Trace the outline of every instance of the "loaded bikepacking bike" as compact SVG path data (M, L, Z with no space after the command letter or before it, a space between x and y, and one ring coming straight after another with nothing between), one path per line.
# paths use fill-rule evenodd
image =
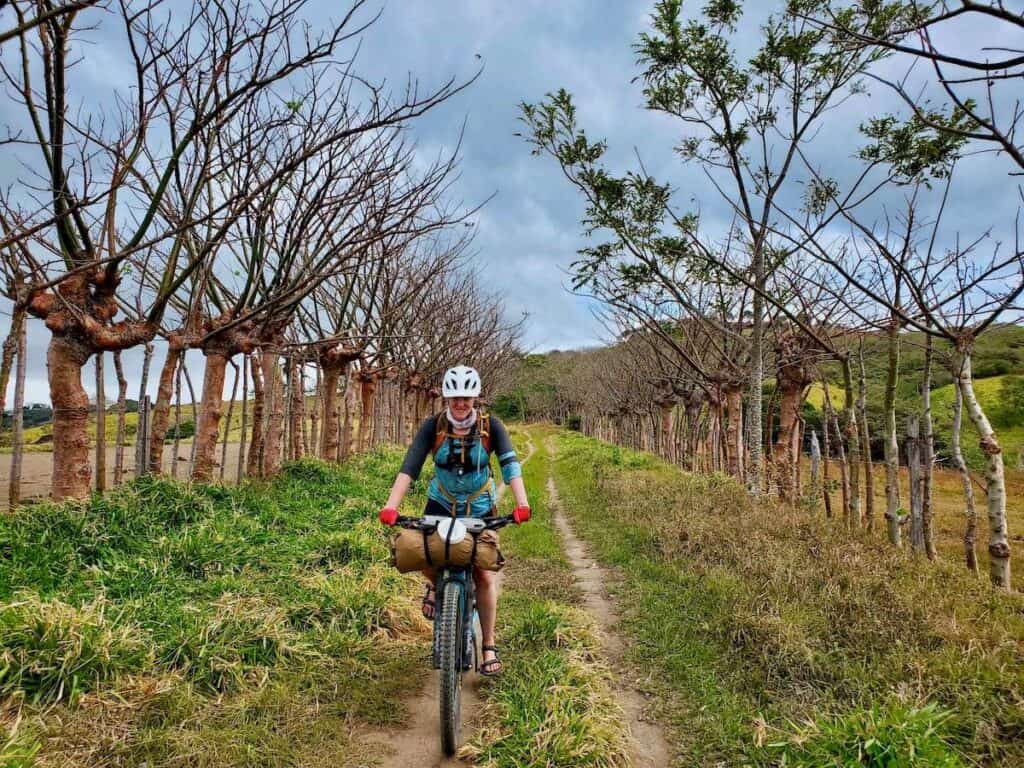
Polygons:
M474 623L476 616L475 586L472 576L473 564L463 566L445 566L437 569L435 579L435 604L432 664L440 673L439 698L441 742L444 753L449 756L454 754L460 742L462 674L470 669L477 670L479 665L476 649L476 637ZM466 535L475 536L486 530L497 530L513 522L525 522L527 518L516 521L513 515L478 518L452 518L428 515L423 517L397 517L396 524L404 528L422 531L431 534L436 531L446 540L456 543Z

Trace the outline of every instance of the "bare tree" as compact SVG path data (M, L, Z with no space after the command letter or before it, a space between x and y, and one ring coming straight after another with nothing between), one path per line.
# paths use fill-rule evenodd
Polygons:
M258 103L275 103L263 136L294 114L273 89L289 89L293 76L335 68L339 47L366 27L355 19L363 3L358 0L336 25L319 35L305 28L300 17L306 3L296 0L259 11L231 0L192 6L189 13L171 15L160 1L137 9L122 2L115 10L135 85L131 98L117 98L118 120L102 120L102 107L77 103L68 89L68 73L75 63L70 44L82 33L74 27L76 13L62 14L18 35L22 67L1 70L11 99L22 111L27 136L13 146L25 171L20 183L22 190L47 189L48 193L0 200L0 216L6 236L3 245L32 241L33 249L19 249L20 270L7 270L10 299L44 321L53 336L48 353L51 399L55 407L53 497L80 497L88 491L90 475L85 399L80 370L92 353L130 348L154 338L170 298L209 261L212 251L251 201L276 183L272 177L213 206L201 204L212 180L252 159L222 142L234 120ZM368 119L389 120L394 114L417 115L459 89L451 82L423 97L410 89L408 98ZM118 298L125 280L146 280L157 288L147 292L144 311L117 321L117 312L129 310ZM214 230L198 250L190 247L198 225ZM44 80L37 87L35 62L43 63ZM327 135L323 147L337 139Z

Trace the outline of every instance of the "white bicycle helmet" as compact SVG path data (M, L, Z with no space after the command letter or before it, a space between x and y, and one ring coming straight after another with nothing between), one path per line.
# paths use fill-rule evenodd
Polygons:
M444 398L455 397L476 397L480 395L481 389L480 377L477 371L471 367L459 365L451 368L446 371L443 378L442 394Z

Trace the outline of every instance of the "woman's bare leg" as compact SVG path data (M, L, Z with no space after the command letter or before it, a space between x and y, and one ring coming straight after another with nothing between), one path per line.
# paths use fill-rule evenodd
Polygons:
M476 598L481 627L482 646L495 645L495 636L496 616L498 593L497 574L474 566L473 575L476 587ZM484 651L483 661L494 659L495 655L493 651Z

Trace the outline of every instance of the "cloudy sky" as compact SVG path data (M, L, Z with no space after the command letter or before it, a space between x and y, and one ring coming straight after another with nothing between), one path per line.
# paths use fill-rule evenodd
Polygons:
M402 85L411 73L426 89L451 77L466 78L483 69L473 86L420 120L413 130L424 153L452 147L465 123L458 194L470 205L495 195L476 218L475 254L490 285L504 296L509 316L529 315L525 346L538 351L599 343L605 333L588 300L567 293L565 271L582 243L579 221L583 206L551 159L532 156L523 138L516 137L519 102L540 100L546 92L565 86L577 99L580 121L590 136L609 139L609 164L618 171L634 166L639 156L651 173L676 185L679 208L699 207L708 223L727 221L727 211L708 181L697 169L683 166L670 150L682 135L679 124L641 108L640 86L630 81L638 73L632 46L647 27L653 0L395 0L368 8L365 19L380 9L381 17L363 36L357 69L366 77ZM983 157L972 160L972 172L958 179L947 219L951 226L973 232L994 222L1012 222L1019 199L1000 159ZM880 86L872 86L874 93L848 103L831 118L814 145L834 176L856 170L857 126L869 114L897 107L893 94ZM95 84L98 93L116 77L120 54L103 24L91 32L79 76L84 94ZM45 348L48 334L38 321L31 321L27 401L46 401ZM967 49L994 42L988 30L958 30L957 41ZM141 353L123 353L130 393L137 392ZM338 3L322 0L311 5L308 17L315 23L337 15ZM740 46L751 50L757 43L757 18L748 16L740 30ZM0 116L7 125L21 122L8 100L0 98ZM9 158L0 157L0 173L12 179L19 173ZM906 66L895 60L880 71L895 74ZM9 325L8 307L1 306L0 326ZM202 376L197 352L192 375ZM115 390L111 373L108 394Z

